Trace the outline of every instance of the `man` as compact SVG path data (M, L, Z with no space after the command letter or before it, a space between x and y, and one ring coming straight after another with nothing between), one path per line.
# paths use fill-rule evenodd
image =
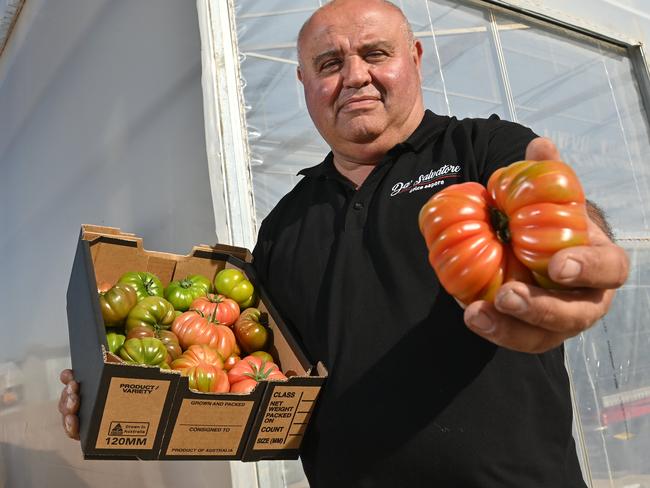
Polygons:
M336 0L318 9L300 30L298 77L303 84L309 114L332 151L321 164L302 172L304 177L263 222L254 254L256 270L282 316L297 329L312 359L323 360L331 372L303 445L302 462L312 487L420 487L583 487L571 432L571 406L562 348L563 341L588 328L608 311L614 292L627 278L628 262L624 252L590 221L590 246L568 248L555 254L548 267L551 279L570 288L552 292L518 282L503 284L493 303L473 302L463 310L438 284L417 226L417 212L431 195L452 183L473 180L485 183L494 169L520 159L560 159L554 144L523 127L496 119L459 121L424 111L420 86L422 49L397 6L381 0ZM78 387L67 370L61 376L68 385L62 394L60 406L69 435L77 436ZM404 185L427 179L434 170L442 183L402 192Z

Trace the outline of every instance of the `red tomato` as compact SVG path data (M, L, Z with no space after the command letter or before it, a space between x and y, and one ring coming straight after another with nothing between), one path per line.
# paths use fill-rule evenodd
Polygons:
M269 380L286 380L287 378L279 369L277 365L271 362L268 362L257 357L248 355L234 365L228 373L228 377L231 387L230 391L240 393L250 393L260 381Z
M224 368L227 372L228 371L236 364L241 360L240 356L238 355L232 355L225 359L224 364Z
M434 195L422 208L419 215L419 225L429 250L429 260L444 288L465 305L476 300L491 300L502 283L513 280L535 283L547 288L559 287L548 278L547 268L551 255L566 247L587 244L587 219L585 199L581 184L572 169L561 161L521 161L496 171L489 180L487 190L480 184L471 182L451 186Z
M274 359L272 355L268 352L260 350L261 351L255 351L249 354L252 356L257 357L268 363L273 363Z
M177 335L180 344L183 349L187 349L192 345L208 345L220 353L222 358L227 358L234 354L239 354L239 350L234 333L229 327L212 321L201 313L193 309L183 313L175 319L172 325L172 331Z
M203 392L218 393L228 392L230 387L227 375L223 368L223 360L220 354L215 350L205 345L192 345L177 359L172 362L170 366L173 370L180 371L182 375L188 376L189 388Z
M195 365L201 362L209 363L223 369L224 360L220 353L212 347L205 345L192 345L185 351L183 353L180 357L173 361L180 369Z
M99 294L104 293L111 289L113 285L112 283L105 281L101 281L97 283L97 290Z
M189 308L195 310L202 312L206 316L213 316L216 321L227 326L232 326L240 315L240 308L236 301L219 294L208 294L207 296L199 297L192 302Z
M229 393L238 393L247 394L254 390L258 383L255 379L247 378L241 380L234 384L231 383Z

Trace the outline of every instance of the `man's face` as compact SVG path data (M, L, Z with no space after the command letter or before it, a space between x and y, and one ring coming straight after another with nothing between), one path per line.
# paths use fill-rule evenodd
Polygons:
M300 42L300 64L298 75L303 84L308 110L319 132L333 149L345 152L360 144L379 143L388 149L408 136L421 120L423 110L420 83L421 45L408 39L403 19L397 11L378 2L353 0L334 3L315 14L303 33Z

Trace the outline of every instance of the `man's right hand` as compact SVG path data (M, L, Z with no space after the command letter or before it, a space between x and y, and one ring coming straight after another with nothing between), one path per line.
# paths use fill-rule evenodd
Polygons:
M62 416L63 427L66 433L70 438L79 440L79 419L77 415L80 406L79 387L78 383L74 378L72 369L65 369L60 374L60 381L65 385L61 393L58 409Z

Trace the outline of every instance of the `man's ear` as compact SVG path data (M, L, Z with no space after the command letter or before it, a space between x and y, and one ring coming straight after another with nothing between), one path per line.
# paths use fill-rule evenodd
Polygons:
M417 67L420 74L420 78L422 78L421 69L421 64L423 52L423 48L421 42L418 40L414 40L412 48L412 53L414 61Z
M297 77L300 82L304 81L303 80L302 76L302 72L300 66L298 66L296 70Z

